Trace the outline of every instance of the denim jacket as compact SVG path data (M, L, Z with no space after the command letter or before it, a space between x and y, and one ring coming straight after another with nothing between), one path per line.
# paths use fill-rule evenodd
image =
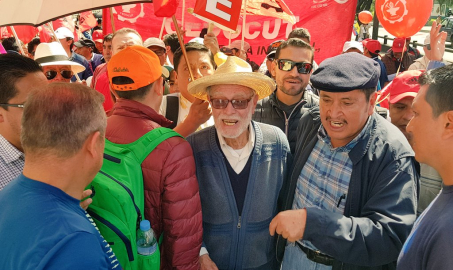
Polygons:
M239 270L243 269L266 270L277 269L275 238L269 235L269 223L277 213L277 198L287 174L288 163L291 157L288 141L282 131L276 127L251 121L255 131L255 146L252 152L252 161L242 214L239 216L226 165L227 160L223 156L221 150L216 142L216 130L214 126L202 130L186 138L193 148L199 184L203 221L203 240L210 257L216 264L219 269Z
M303 240L309 240L322 252L331 256L335 259L333 270L340 269L395 269L398 256L403 244L410 232L416 217L417 200L419 191L419 181L414 164L414 154L407 140L401 132L389 122L375 113L371 116L371 131L350 151L349 156L353 163L353 168L343 215L312 207L307 207L307 220ZM298 140L293 168L286 186L282 189L282 195L279 199L279 210L291 210L298 178L303 167L317 141L317 131L321 123L319 112L319 108L315 107L303 115L298 128ZM283 255L286 241L279 235L277 251L280 259Z

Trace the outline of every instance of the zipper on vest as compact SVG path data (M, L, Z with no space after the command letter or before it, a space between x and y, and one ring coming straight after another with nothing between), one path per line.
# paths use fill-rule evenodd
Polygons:
M301 99L297 105L296 103L296 105L293 109L288 117L286 117L286 113L287 112L283 111L285 119L285 134L289 139L288 135L289 121L291 117L294 112L301 104L305 104L305 100L303 98L302 101Z
M241 227L241 216L239 216L238 221L237 228L240 229Z

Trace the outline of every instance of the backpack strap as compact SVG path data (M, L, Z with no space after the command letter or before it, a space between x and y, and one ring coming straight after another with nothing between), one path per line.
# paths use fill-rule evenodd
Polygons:
M178 119L179 111L179 97L177 96L167 96L169 95L166 96L167 102L166 110L165 115L165 117L173 122L169 127L170 129L174 129L176 127Z
M144 161L144 160L160 143L169 138L177 136L184 138L183 136L169 128L160 127L154 129L150 131L134 142L128 145L128 149L135 155L140 164Z

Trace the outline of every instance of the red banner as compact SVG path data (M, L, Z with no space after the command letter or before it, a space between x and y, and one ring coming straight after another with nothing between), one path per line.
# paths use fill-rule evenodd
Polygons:
M259 65L265 57L267 46L274 41L280 39L286 39L291 30L297 27L307 28L311 34L311 42L315 49L315 60L319 63L323 60L341 53L344 42L351 39L351 31L354 20L355 11L357 0L285 0L286 4L296 17L297 24L293 25L281 19L263 16L246 16L245 39L251 46L248 56ZM161 29L163 18L159 18L154 15L154 9L152 4L135 4L123 6L114 7L114 16L116 29L127 27L135 29L140 32L144 40L149 37L158 37ZM207 27L207 23L200 20L186 12L183 27L186 31L185 41L198 37L201 30ZM240 18L237 32L232 33L215 27L214 32L217 36L220 45L228 45L229 37L233 40L241 39L242 31L242 23ZM103 23L104 35L111 32L110 14L108 9L104 9L103 16ZM167 19L164 28L164 35L175 31L171 20ZM182 5L180 4L176 13L177 19L181 24L182 10ZM186 0L186 8L192 8L195 4L195 0Z

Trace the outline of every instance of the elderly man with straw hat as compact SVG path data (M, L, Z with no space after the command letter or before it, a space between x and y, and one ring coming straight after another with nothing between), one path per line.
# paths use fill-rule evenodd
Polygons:
M281 188L286 179L288 162L291 158L289 145L285 135L279 128L269 125L255 122L251 120L258 100L270 95L275 88L275 83L271 78L259 73L253 73L249 64L238 57L232 56L210 76L204 77L190 83L187 89L191 94L211 104L215 125L204 129L188 137L188 141L193 148L199 184L203 219L203 247L200 253L201 269L278 269L275 253L275 239L269 235L268 225L277 212L277 199Z

